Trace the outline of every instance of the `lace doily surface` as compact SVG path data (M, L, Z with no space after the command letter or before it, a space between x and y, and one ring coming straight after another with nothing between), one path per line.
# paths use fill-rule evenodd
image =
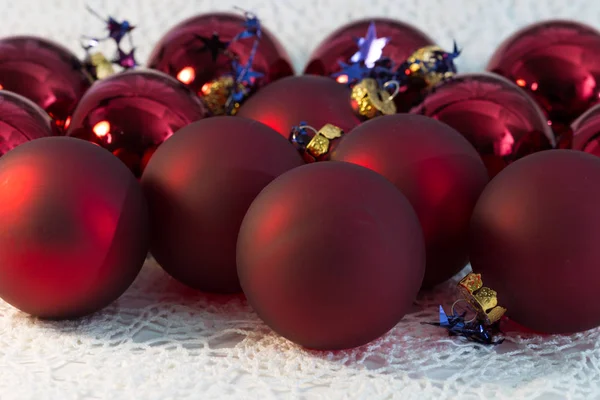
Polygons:
M504 344L487 347L448 337L444 330L420 323L437 320L438 305L452 303L454 281L418 298L413 311L383 338L355 350L332 352L307 351L277 336L257 318L242 296L223 297L194 293L170 278L150 259L132 287L115 303L98 314L77 321L50 322L33 319L0 301L0 400L142 399L146 400L219 399L485 399L600 399L600 328L571 336L532 336L510 331ZM162 33L179 21L200 11L229 10L236 5L256 12L287 48L299 72L316 43L337 27L355 18L385 15L407 21L429 32L439 44L448 48L454 38L465 49L458 63L462 71L480 71L499 42L517 28L538 20L558 17L575 19L597 26L600 19L600 3L592 0L393 0L129 0L89 1L93 7L120 18L127 18L137 26L134 37L142 62ZM23 33L41 35L58 41L80 54L78 35L102 30L101 24L86 12L82 0L0 0L0 36Z

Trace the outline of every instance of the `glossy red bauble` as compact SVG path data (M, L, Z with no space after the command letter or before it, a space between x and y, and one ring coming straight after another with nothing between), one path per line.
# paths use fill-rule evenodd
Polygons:
M42 38L27 36L18 36L0 39L0 88L17 93L31 100L45 110L54 120L57 127L63 129L68 121L78 102L91 84L91 79L84 69L82 64L73 53L62 46Z
M523 88L534 98L543 109L558 135L563 133L563 129L568 128L569 124L599 100L600 90L600 32L593 28L574 21L551 20L538 23L520 30L504 41L496 51L487 66L487 70L503 75Z
M347 132L361 122L352 109L350 103L350 89L329 78L314 76L289 77L275 82L262 90L244 103L237 115L253 119L269 126L278 132L287 139L293 126L296 126L303 121L317 129L329 123L338 127Z
M149 163L141 181L149 202L152 228L151 251L158 262L168 273L181 282L193 288L209 292L228 293L240 291L235 259L236 255L235 247L240 224L250 204L262 189L276 177L288 170L303 164L302 159L293 146L268 127L254 121L238 117L214 117L191 124L179 131L159 148Z
M35 104L24 97L12 92L2 90L0 93L0 156L1 156L19 145L34 139L51 136L55 133L56 128L51 119L44 111Z
M430 118L418 115L399 114L372 119L362 124L344 137L331 156L332 160L351 162L376 171L392 182L409 199L422 225L427 251L427 266L423 283L425 289L447 280L462 269L468 263L468 230L472 211L479 196L488 181L487 171L476 151L465 138L449 126Z
M189 86L195 93L202 94L202 88L204 84L231 72L231 57L223 54L214 54L206 45L206 41L218 39L212 35L217 35L220 42L230 42L233 38L244 30L244 17L239 15L224 13L208 13L193 17L182 22L169 30L155 46L150 56L147 64L149 68L157 69L178 79ZM259 88L277 79L294 74L288 55L279 42L268 30L262 27L262 33L252 66L253 70L263 74L263 77L257 79L254 86ZM241 39L231 44L227 50L243 64L247 62L253 47L253 40Z
M160 72L147 70L137 70L117 74L97 82L85 95L74 112L67 135L87 140L97 144L111 152L125 163L136 176L140 176L146 163L158 146L176 131L194 121L206 116L205 108L198 97L178 81Z
M148 250L148 218L146 202L138 182L122 163L100 148L84 141L66 137L41 138L24 144L0 158L0 218L2 225L0 232L0 297L17 308L31 315L48 318L70 318L82 316L101 309L119 297L130 285L140 271Z
M352 164L331 161L306 165L282 175L265 188L251 205L240 229L237 248L238 275L246 297L259 316L274 330L291 341L312 349L331 350L360 346L377 338L396 325L409 310L421 285L425 264L425 252L419 222L406 198L383 177L367 169Z
M504 78L492 74L479 73L459 75L436 86L420 105L410 112L434 118L451 126L465 136L478 151L487 167L490 175L494 176L507 165L515 160L537 151L550 149L556 145L554 137L539 107L517 86Z
M571 126L570 131L572 134L572 149L584 151L588 153L600 156L600 104L593 107L576 120Z
M497 291L499 304L507 308L507 315L518 323L535 331L546 333L568 333L586 330L600 325L600 302L596 301L600 283L600 250L598 246L600 239L600 184L600 159L584 152L569 150L553 150L539 153L518 161L497 176L485 189L474 211L471 230L471 261L474 271L482 274L485 285Z

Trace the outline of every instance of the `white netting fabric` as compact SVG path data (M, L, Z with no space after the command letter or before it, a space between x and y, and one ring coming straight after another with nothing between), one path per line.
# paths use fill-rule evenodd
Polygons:
M337 352L311 352L294 345L273 334L255 315L242 297L219 297L195 293L177 284L150 260L133 286L116 304L93 316L74 322L45 322L30 318L0 301L0 400L140 399L354 399L600 399L600 333L598 329L571 336L520 336L510 332L505 343L492 348L447 337L444 330L420 323L437 320L438 304L450 305L454 297L452 282L419 299L412 312L386 336L360 349ZM168 0L89 1L94 8L136 23L135 38L141 62L164 31L183 18L208 10L231 10L234 4L256 12L288 49L298 71L320 39L347 21L366 16L389 16L408 21L428 31L442 46L450 46L454 38L465 49L458 63L462 71L481 70L494 48L511 32L527 23L550 17L573 18L594 25L600 21L600 3L593 0L419 0ZM100 32L103 26L86 12L82 0L0 0L0 35L26 33L42 35L61 42L79 53L79 34Z

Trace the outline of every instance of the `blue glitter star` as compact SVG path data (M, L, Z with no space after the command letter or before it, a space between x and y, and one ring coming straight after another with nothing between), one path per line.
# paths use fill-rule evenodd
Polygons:
M256 37L260 38L262 33L261 29L261 25L259 20L256 15L250 12L244 10L238 7L234 7L243 12L246 19L243 25L245 29L234 37L233 41L247 38Z
M390 39L389 37L377 38L376 27L374 22L371 22L369 26L365 37L357 39L358 51L349 60L355 63L362 62L368 67L371 68L375 65L375 62L381 58L383 52L383 48L389 43Z
M87 10L95 16L105 23L108 31L108 37L100 39L95 39L99 41L103 40L113 39L118 46L123 38L129 34L135 27L126 20L120 22L110 16L106 19L90 7L86 6Z
M496 337L500 332L498 324L486 325L479 321L465 322L465 317L466 313L458 314L455 312L451 315L447 314L441 305L439 307L439 322L429 323L425 323L432 325L441 327L447 329L450 336L461 336L470 341L485 344L496 345L502 343L505 339L496 339Z
M334 73L330 76L337 78L342 76L346 76L347 78L346 82L341 81L338 79L338 82L343 83L350 85L353 85L361 80L366 77L370 75L370 69L364 66L359 63L355 63L347 64L339 60L339 64L342 69L338 72Z
M130 69L135 67L138 65L135 58L134 52L136 51L134 47L129 53L125 53L121 48L119 48L117 58L113 62L118 65L125 69Z
M255 80L264 76L262 73L255 71L251 68L251 63L243 65L233 59L232 66L234 73L234 80L238 83L240 83L245 86L253 84Z

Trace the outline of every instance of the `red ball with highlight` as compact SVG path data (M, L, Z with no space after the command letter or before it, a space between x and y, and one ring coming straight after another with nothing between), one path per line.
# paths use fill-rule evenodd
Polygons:
M182 22L170 29L155 46L150 56L147 64L149 68L156 69L168 74L186 84L196 93L202 95L202 88L204 84L231 72L231 57L224 54L213 54L206 46L206 41L211 40L216 33L220 42L231 42L233 38L244 30L244 16L226 13L208 13L193 17ZM293 75L294 71L286 51L275 37L265 28L261 27L261 38L252 65L253 70L264 74L254 82L254 87L259 88L271 82L286 76ZM232 43L226 50L241 63L245 64L249 59L254 41L250 39L242 39Z
M82 64L74 54L62 46L42 38L27 36L16 36L0 39L0 88L17 93L29 99L44 109L54 120L57 127L61 129L65 128L73 111L86 90L91 86L91 79L85 70Z
M462 135L449 126L433 119L418 115L398 114L376 118L364 123L345 136L332 154L331 159L354 163L376 171L392 182L408 199L414 208L422 226L427 250L427 266L423 283L423 288L429 288L448 279L461 270L468 263L468 230L472 211L480 194L488 181L486 169L477 152Z
M207 116L205 108L198 97L182 84L169 76L156 71L144 70L136 70L119 73L97 82L84 96L74 112L67 135L87 140L97 144L108 150L120 159L139 177L148 161L158 146L176 131L192 122Z
M419 222L406 198L383 177L367 169L349 163L323 162L305 165L281 176L264 189L252 204L243 221L238 238L237 253L238 273L243 290L249 302L260 317L274 330L291 341L312 349L335 350L361 346L379 337L395 326L409 310L422 282L425 263L425 252Z
M297 125L303 121L317 129L329 123L334 125L347 132L361 122L352 109L350 102L350 89L328 78L313 76L298 76L290 77L275 82L262 90L244 103L237 115L259 121L275 130L287 139L293 126Z
M224 293L240 292L236 269L236 241L240 225L249 206L259 192L278 175L303 164L301 157L292 145L270 128L255 121L238 117L214 117L193 123L179 131L158 149L148 164L141 181L149 202L152 228L151 251L158 262L168 273L181 282L193 288L209 292Z
M0 297L20 310L35 316L47 318L71 318L83 316L101 309L119 297L133 282L144 262L148 249L148 216L146 202L138 182L122 163L102 149L85 141L63 137L40 138L21 145L0 158L0 218L2 225L0 232Z

